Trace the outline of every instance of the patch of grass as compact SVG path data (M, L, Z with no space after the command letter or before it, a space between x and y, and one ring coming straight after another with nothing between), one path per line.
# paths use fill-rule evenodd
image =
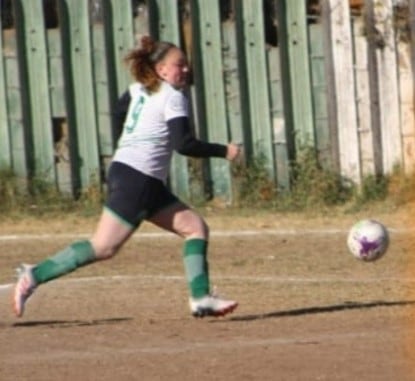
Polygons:
M262 156L249 160L247 164L240 163L235 165L233 168L234 195L236 206L266 206L273 202L277 195L277 189L275 185L271 180L266 167L266 158L263 156Z
M97 213L102 209L103 193L99 184L95 183L81 193L80 197L75 199L72 194L66 194L59 191L56 186L39 177L28 180L24 180L15 175L11 170L0 170L0 213L11 217L37 216L60 214L70 212L79 213L86 216Z
M92 184L84 190L81 193L79 198L76 202L76 207L77 211L82 213L84 216L88 216L98 214L101 210L105 200L105 192L102 188L98 182L92 182Z
M363 178L362 183L360 187L355 194L354 203L356 207L365 205L365 204L378 201L382 201L386 199L388 195L388 177L384 176L378 176L370 174Z
M17 178L11 170L7 169L2 169L4 170L0 170L0 200L1 208L0 210L4 213L19 207L23 199L23 195L22 188L24 188L25 184L20 183Z
M405 174L398 166L392 174L388 179L387 184L387 196L393 201L394 205L399 206L415 201L415 172L410 174Z
M261 208L272 209L279 212L301 212L318 211L323 213L335 209L341 209L346 213L355 212L367 208L379 207L393 209L415 200L415 174L407 175L398 167L389 175L382 176L368 175L363 178L361 185L357 186L349 179L342 177L337 173L321 166L317 158L317 153L312 149L304 149L297 156L296 161L291 164L290 172L291 176L290 191L280 191L269 179L266 168L264 158L253 159L244 166L237 166L234 173L236 200L236 206L240 208Z
M347 202L353 196L353 184L337 174L321 167L313 150L307 149L302 152L291 166L291 183L290 190L279 190L269 177L263 157L253 159L248 162L246 166L239 166L233 171L237 186L236 195L239 207L271 207L279 211L299 211L322 206L326 207L338 205Z
M301 152L290 168L291 182L289 190L280 190L270 178L265 157L253 158L245 164L237 164L232 167L232 181L234 200L228 212L242 214L254 210L262 210L280 212L293 212L326 214L333 213L347 214L369 210L391 211L415 200L415 174L405 174L398 166L389 176L380 176L368 175L363 178L361 186L354 185L350 180L343 178L338 174L323 167L319 164L316 153L310 148ZM100 214L105 197L105 190L96 180L75 199L72 194L65 194L59 191L55 185L48 183L43 178L36 178L29 181L18 178L11 170L1 170L0 175L0 214L15 218L23 218L27 216L58 216L65 212L87 217ZM215 205L208 200L202 199L201 168L197 167L197 192L192 192L192 206L201 208ZM193 199L196 194L197 203Z
M329 207L343 204L351 200L354 191L354 187L351 181L342 177L333 171L322 167L318 161L316 152L311 149L304 149L299 154L296 161L292 164L291 171L292 182L291 191L281 205L281 207L287 206L296 210L323 207Z

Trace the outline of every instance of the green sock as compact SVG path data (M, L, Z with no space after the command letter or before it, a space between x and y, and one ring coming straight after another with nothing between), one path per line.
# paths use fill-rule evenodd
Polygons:
M92 262L96 259L93 248L90 241L79 241L71 245L35 266L32 273L35 281L38 284L44 283L69 273L80 267L88 264Z
M208 241L201 239L191 239L184 242L184 263L186 275L190 291L192 297L199 298L209 294L209 277L207 257L207 251Z

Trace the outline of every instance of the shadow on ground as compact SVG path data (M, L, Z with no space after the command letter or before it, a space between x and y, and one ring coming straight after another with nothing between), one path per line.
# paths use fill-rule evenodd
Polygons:
M130 317L123 317L121 318L95 319L91 320L55 320L33 321L29 321L14 323L13 322L12 327L21 328L40 327L42 326L54 328L65 328L85 326L89 326L106 325L127 322L134 319Z
M357 302L344 302L346 303L327 306L318 306L281 311L277 311L259 314L253 314L242 316L236 316L229 319L226 321L250 321L274 318L298 316L313 314L328 313L347 310L368 309L382 307L391 307L413 305L415 301L374 301L365 303ZM215 320L214 322L219 322L222 320Z

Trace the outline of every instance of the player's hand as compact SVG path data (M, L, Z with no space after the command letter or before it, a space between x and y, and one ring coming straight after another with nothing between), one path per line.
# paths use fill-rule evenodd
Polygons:
M227 152L226 159L230 161L232 161L239 157L241 153L241 146L237 144L233 143L229 143L227 146Z

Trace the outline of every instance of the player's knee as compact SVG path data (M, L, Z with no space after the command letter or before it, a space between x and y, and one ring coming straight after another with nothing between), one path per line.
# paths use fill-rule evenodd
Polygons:
M105 244L93 243L93 245L96 257L99 260L104 260L112 258L117 252L119 248L119 247L112 245Z
M187 234L185 234L185 238L200 238L208 240L209 238L209 227L205 221L201 218L198 218L197 221L193 221L193 223L189 225L187 230Z

